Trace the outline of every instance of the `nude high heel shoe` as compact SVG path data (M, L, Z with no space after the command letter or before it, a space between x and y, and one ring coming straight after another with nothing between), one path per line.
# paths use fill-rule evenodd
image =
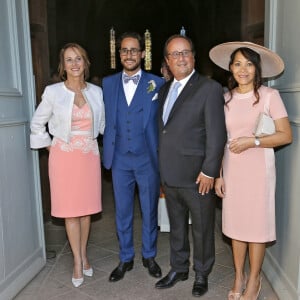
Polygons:
M256 300L258 299L261 291L262 283L262 277L260 277L259 286L256 297Z
M248 277L247 279L247 275L245 272L244 277L244 279L242 287L242 290L239 292L235 292L232 290L229 291L228 296L228 300L239 300L243 299L241 297L243 292L246 288Z
M260 277L259 282L259 287L257 293L255 297L255 300L258 300L259 299L260 291L261 293L262 281L262 277ZM240 300L246 300L243 294L240 298Z

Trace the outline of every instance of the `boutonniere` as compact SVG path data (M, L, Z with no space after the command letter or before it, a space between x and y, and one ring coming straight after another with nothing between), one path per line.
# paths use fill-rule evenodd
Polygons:
M147 92L149 93L155 90L156 86L156 84L154 80L151 80L148 82L149 84L147 88Z

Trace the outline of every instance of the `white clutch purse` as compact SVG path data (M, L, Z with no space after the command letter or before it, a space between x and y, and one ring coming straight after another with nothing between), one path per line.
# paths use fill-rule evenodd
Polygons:
M263 113L260 113L257 119L255 127L253 133L255 137L259 137L272 134L275 133L275 125L273 119L269 116L262 112Z

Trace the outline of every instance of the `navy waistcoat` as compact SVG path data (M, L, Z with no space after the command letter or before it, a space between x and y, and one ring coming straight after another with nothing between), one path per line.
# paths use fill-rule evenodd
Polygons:
M116 146L116 151L123 154L130 152L136 154L141 154L148 150L147 148L144 135L143 120L143 99L141 98L133 97L131 104L128 106L123 89L121 88L119 93L117 111L117 123Z

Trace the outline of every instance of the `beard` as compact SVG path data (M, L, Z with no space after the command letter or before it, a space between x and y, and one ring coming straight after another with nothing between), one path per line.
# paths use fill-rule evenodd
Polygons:
M122 63L124 71L127 71L132 72L140 69L141 65L141 60L137 61L133 59L125 59ZM131 64L127 64L127 62L131 62Z

